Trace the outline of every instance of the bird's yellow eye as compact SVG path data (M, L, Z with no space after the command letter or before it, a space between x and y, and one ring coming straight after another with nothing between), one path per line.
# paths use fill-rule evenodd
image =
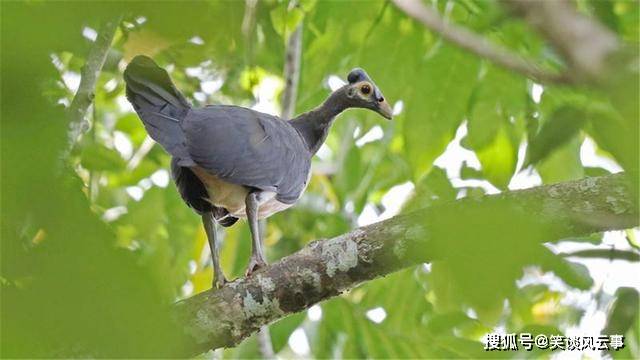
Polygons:
M367 84L363 84L365 85L362 85L361 89L360 89L363 94L368 95L371 91L371 86Z

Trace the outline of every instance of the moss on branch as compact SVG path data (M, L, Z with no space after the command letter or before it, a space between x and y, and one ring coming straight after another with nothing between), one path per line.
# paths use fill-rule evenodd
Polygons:
M210 290L175 304L175 316L183 327L188 342L186 355L193 355L213 348L234 346L263 326L353 288L361 283L418 263L433 261L443 255L440 245L456 240L455 232L469 231L470 222L458 221L458 228L450 228L445 214L458 214L468 216L496 209L496 204L507 212L517 214L515 218L524 216L533 224L539 225L543 236L525 237L523 241L546 241L600 231L629 228L638 225L637 205L629 195L629 187L624 175L618 174L546 186L471 199L463 199L395 217L381 222L360 228L331 239L314 241L302 249L258 271L250 277L237 279L220 290ZM451 235L444 236L436 229L447 225Z

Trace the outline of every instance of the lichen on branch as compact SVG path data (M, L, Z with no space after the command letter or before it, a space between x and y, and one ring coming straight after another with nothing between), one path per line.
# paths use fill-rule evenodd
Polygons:
M629 195L629 186L623 174L618 174L486 196L478 199L464 199L397 216L387 220L357 229L331 239L314 241L298 251L256 272L250 277L237 279L217 291L210 290L177 303L173 313L186 334L187 355L193 355L214 348L234 346L263 326L353 288L359 284L415 264L432 261L444 255L437 246L444 242L455 246L456 232L479 231L476 224L459 220L455 229L440 220L445 213L467 216L501 208L545 229L540 235L512 241L549 241L568 236L575 236L601 231L630 228L638 225L637 205ZM448 228L446 236L439 229Z

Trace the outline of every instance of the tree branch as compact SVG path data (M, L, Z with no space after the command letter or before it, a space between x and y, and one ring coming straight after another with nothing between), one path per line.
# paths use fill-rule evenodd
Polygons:
M564 257L596 258L602 259L615 260L624 260L632 262L636 262L640 261L640 254L636 252L632 251L628 251L617 249L611 248L613 249L590 249L580 250L572 252L566 253L560 253L557 255Z
M602 25L577 11L572 3L567 0L542 1L530 0L505 0L505 4L517 14L521 16L547 38L556 49L570 65L570 75L573 81L585 82L590 81L598 81L607 76L607 62L613 53L619 50L620 45L615 34Z
M456 241L455 232L467 231L478 224L457 221L458 230L450 224L437 224L438 218L443 218L444 211L464 217L463 210L472 208L476 211L491 211L497 202L510 203L509 212L521 212L529 219L544 228L554 228L551 237L560 238L600 231L630 228L638 225L638 211L629 195L629 186L624 176L619 174L552 185L488 196L477 199L464 199L400 216L361 228L331 239L312 242L299 251L254 273L251 277L238 279L217 291L207 291L175 304L175 316L184 329L187 339L188 356L213 348L233 346L263 326L293 313L301 311L350 289L365 281L380 277L408 266L437 259L439 255L436 243L440 241ZM435 227L445 225L447 239L437 239ZM495 213L496 226L507 219Z
M297 91L300 73L300 64L302 44L302 35L303 25L301 20L301 22L290 36L288 40L285 55L285 63L284 67L285 85L282 98L282 118L289 121L294 115L297 96Z
M90 129L90 125L86 117L88 109L92 103L95 96L94 92L97 80L105 61L109 49L120 21L119 17L103 24L99 31L96 39L87 57L84 65L81 71L81 80L78 89L68 110L69 122L69 139L65 155L69 154L74 147L80 136Z
M422 23L427 28L439 34L445 39L460 47L503 67L521 74L539 83L565 83L569 80L565 75L552 73L545 70L536 64L524 58L513 53L507 49L495 44L483 37L474 33L466 28L446 22L435 10L426 6L419 0L393 0L394 4L401 10L411 17ZM533 1L536 2L545 2L543 1Z

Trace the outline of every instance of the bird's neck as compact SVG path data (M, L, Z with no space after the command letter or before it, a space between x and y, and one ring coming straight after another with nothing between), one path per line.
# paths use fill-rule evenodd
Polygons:
M333 92L322 105L310 111L300 115L290 121L291 125L295 128L304 140L310 152L314 155L324 142L335 117L347 108L345 101L346 97L344 93L346 88L342 88Z

